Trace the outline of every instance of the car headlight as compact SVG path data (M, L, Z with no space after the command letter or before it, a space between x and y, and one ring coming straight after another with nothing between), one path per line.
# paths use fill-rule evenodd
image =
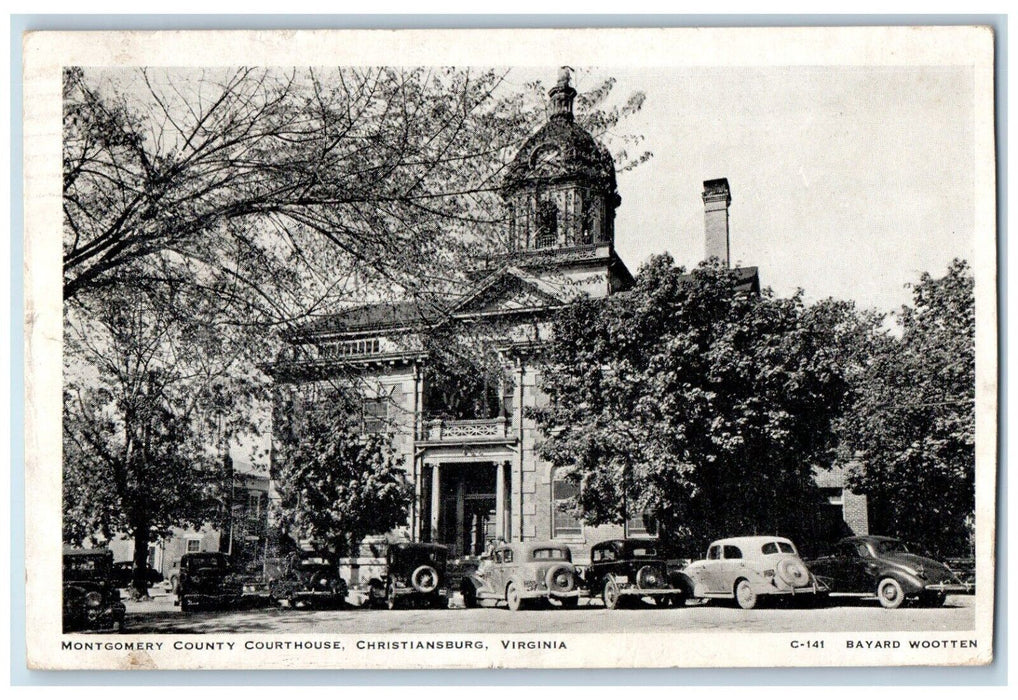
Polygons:
M102 595L98 592L92 591L87 594L85 598L86 605L93 608L98 607L102 604Z

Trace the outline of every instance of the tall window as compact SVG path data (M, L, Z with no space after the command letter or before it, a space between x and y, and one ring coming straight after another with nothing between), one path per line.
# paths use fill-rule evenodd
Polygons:
M254 521L258 521L267 511L267 493L255 491L249 491L248 495L247 510L247 517Z
M545 200L539 203L537 213L537 233L535 243L535 248L542 248L551 247L556 244L558 237L558 210L554 202Z
M572 503L572 499L579 495L579 487L561 477L556 473L552 482L552 525L553 537L570 536L577 536L582 534L582 525L578 518L563 508L568 508Z
M657 536L657 527L652 517L648 514L644 514L629 519L627 523L627 531L630 536Z
M364 398L362 402L362 429L364 433L376 433L385 431L387 427L388 421L389 397L383 395L382 397Z

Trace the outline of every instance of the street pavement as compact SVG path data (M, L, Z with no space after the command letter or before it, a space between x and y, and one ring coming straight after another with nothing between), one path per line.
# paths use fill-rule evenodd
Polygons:
M364 608L333 610L284 609L266 606L237 610L182 612L174 606L172 597L164 594L143 602L129 601L125 632L130 633L347 633L351 634L400 633L541 633L722 631L795 632L960 631L974 629L975 596L950 596L942 608L906 607L885 611L875 599L833 597L825 607L814 609L776 607L744 611L727 602L691 603L682 608L656 608L650 604L633 609L605 610L597 600L586 600L574 611L556 607L512 612L503 607L464 610L455 596L448 610L375 610Z

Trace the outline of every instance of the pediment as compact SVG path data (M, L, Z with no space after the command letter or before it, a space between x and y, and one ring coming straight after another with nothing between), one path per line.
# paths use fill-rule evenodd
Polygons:
M540 279L533 277L516 268L506 268L483 280L474 291L453 310L454 315L508 312L562 305L567 300L561 292Z

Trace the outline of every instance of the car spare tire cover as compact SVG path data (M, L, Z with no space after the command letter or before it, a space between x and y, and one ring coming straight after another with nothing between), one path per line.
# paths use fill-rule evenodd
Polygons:
M422 593L429 593L434 591L438 587L439 579L438 572L433 566L427 565L422 565L413 571L411 578L411 583L414 589Z
M808 585L810 579L808 571L805 566L800 560L793 558L783 559L777 566L778 574L783 581L793 587L799 587Z
M664 587L667 582L657 566L649 565L645 565L638 570L636 577L636 583L639 588L644 589L651 589Z
M547 586L550 591L565 592L571 591L575 586L575 575L573 569L570 565L560 564L549 569L546 576L546 582Z

